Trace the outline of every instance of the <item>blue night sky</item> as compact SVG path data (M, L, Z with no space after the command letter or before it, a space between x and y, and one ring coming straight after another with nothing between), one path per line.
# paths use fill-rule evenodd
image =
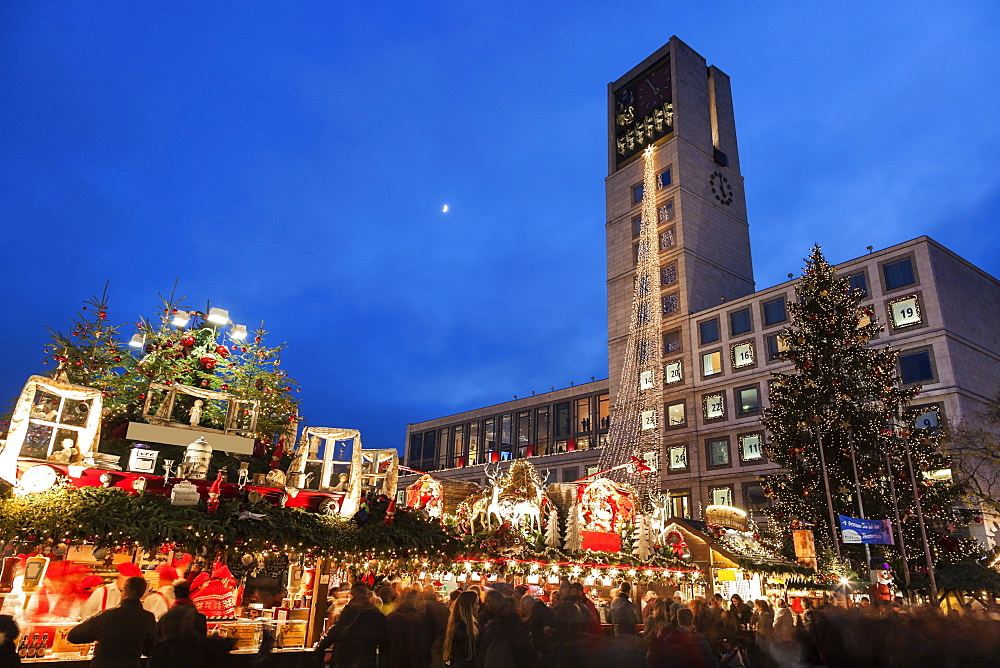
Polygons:
M811 244L818 241L836 263L925 233L994 275L1000 275L1000 192L998 102L1000 4L995 2L771 3L458 2L86 3L7 0L0 7L0 215L5 233L2 276L6 327L0 352L0 398L12 397L41 364L47 326L66 330L71 315L110 280L111 320L126 323L155 314L159 292L169 293L176 279L193 307L209 300L249 326L265 321L270 343L289 342L282 366L302 384L303 413L312 425L360 428L366 447L402 446L406 424L607 376L603 180L606 176L606 86L676 34L732 78L758 288L768 287L799 270Z

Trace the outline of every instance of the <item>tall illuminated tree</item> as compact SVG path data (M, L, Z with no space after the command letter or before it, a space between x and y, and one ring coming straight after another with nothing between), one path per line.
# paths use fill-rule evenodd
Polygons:
M902 387L896 369L896 352L873 338L883 329L872 311L861 306L863 295L849 286L825 259L818 245L814 247L795 291L798 299L787 305L791 323L780 335L788 349L781 355L793 363L794 371L775 373L769 392L770 404L763 421L771 436L765 452L784 472L761 477L765 493L772 499L771 516L774 525L787 529L793 520L815 524L817 540L830 546L839 534L831 529L831 514L891 520L895 517L891 489L896 492L909 559L916 566L923 557L924 548L917 518L917 504L908 469L907 444L925 517L930 523L945 523L954 519L948 504L958 496L953 484L921 475L948 467L948 460L938 447L941 433L913 429L905 407L920 392L918 387ZM934 543L935 550L961 553L972 546ZM887 458L891 461L893 478L890 485Z

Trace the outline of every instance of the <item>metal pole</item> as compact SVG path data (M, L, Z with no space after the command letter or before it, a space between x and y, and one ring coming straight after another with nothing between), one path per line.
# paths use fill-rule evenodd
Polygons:
M911 457L909 444L907 439L903 437L909 471L915 502L918 521L924 546L925 555L928 571L931 597L935 606L939 605L938 595L931 551L927 536L926 528L923 517L921 504Z
M855 486L855 491L857 498L860 517L867 519L865 513L861 494L860 481L856 459L856 451L854 445L853 436L848 436ZM864 547L866 563L866 568L871 572L871 553L869 544L865 543Z
M820 458L830 522L830 532L837 558L841 559L841 553L840 546L836 530L836 523L834 509L827 470L821 435L817 427L816 434Z
M898 506L898 502L893 479L893 472L891 460L891 453L887 452L886 455L887 471L889 483L889 487L892 500L898 533L898 542L901 552L903 563L903 572L907 590L907 597L909 600L910 594L910 574L901 518Z

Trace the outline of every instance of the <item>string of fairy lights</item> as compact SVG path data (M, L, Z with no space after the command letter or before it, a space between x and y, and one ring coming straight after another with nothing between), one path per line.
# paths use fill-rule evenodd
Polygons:
M627 482L639 492L640 502L646 505L652 494L658 492L658 472L662 403L661 347L660 343L662 315L658 236L658 214L655 201L656 188L655 147L651 144L644 152L643 193L641 209L641 228L633 287L633 303L618 392L611 410L608 444L601 453L600 470L610 470L638 459L650 468L636 464L610 471L607 476L619 482Z

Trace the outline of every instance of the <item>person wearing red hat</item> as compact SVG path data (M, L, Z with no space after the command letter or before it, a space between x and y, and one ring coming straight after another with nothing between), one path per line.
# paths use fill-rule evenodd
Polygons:
M106 610L117 607L121 600L122 587L129 577L144 577L141 570L134 562L126 561L115 565L120 575L116 580L96 588L81 608L80 615L82 619L86 619Z
M178 578L178 572L174 567L166 563L162 563L155 570L158 576L157 590L152 592L143 599L143 607L155 615L153 616L158 620L167 612L174 600L174 583Z
M61 620L67 618L74 618L78 615L81 602L78 596L78 583L91 572L86 566L69 561L52 561L46 571L43 586L30 597L24 616L35 623Z

